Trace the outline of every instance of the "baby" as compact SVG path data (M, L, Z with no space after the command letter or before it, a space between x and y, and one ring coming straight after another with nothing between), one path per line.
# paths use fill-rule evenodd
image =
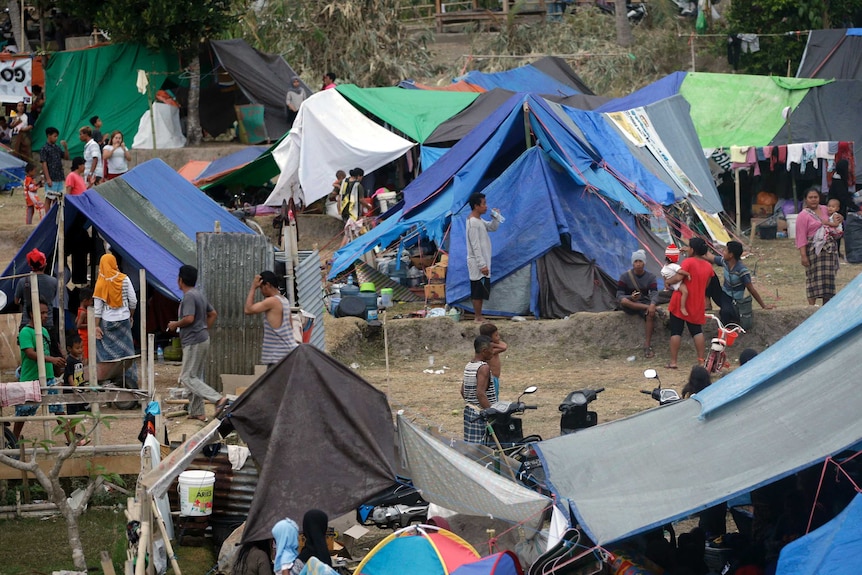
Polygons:
M834 198L827 201L827 209L829 216L829 222L834 225L836 222L835 214L839 212L841 205L840 200ZM828 232L833 238L838 238L842 237L844 232L842 223L838 223L838 225L834 227L829 227Z
M679 248L672 243L666 248L665 255L666 264L661 270L661 274L666 283L671 278L678 273L689 279L691 275L682 269L678 262L680 253ZM688 289L682 280L673 284L667 285L664 287L680 292L681 297L680 304L680 311L684 316L688 315L686 304L688 296Z

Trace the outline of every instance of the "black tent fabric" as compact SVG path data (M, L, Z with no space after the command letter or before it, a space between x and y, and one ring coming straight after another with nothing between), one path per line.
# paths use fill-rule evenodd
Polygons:
M280 55L262 53L248 45L243 39L211 41L211 46L221 64L236 81L249 101L254 104L262 104L265 110L264 119L268 136L273 141L279 138L289 130L285 102L287 91L293 77L298 75ZM311 92L307 85L301 83L308 96Z
M448 120L440 124L422 144L426 145L453 144L461 139L492 113L503 105L515 92L499 88L480 94L472 104ZM577 94L565 97L541 96L546 99L570 107L586 110L593 110L611 99L605 97L592 95Z
M537 260L537 273L539 285L539 301L543 318L558 319L579 311L599 312L615 309L616 281L601 270L594 260L590 260L582 254L562 247L556 247Z
M584 95L595 95L595 93L589 88L572 68L561 58L554 56L546 56L531 64L533 67L561 82L562 82L575 88Z
M862 36L859 29L828 29L826 30L812 30L809 34L804 54L797 73L797 78L846 79L862 80Z
M770 143L772 145L784 145L791 143L788 136L792 135L792 143L800 143L824 141L854 141L854 154L857 159L862 153L862 80L838 80L810 90L791 115L789 123L783 126ZM856 181L862 181L862 162L856 161Z
M334 517L350 511L369 498L392 485L395 480L394 431L391 412L385 395L348 368L311 345L305 344L298 347L258 379L228 410L223 427L232 425L247 444L261 471L243 536L243 542L269 539L273 524L286 516L299 521L307 510L317 508Z

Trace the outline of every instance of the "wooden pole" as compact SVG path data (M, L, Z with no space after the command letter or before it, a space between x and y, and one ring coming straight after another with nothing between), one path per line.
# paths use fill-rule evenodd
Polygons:
M734 170L735 182L735 194L736 216L736 232L737 234L741 233L741 203L740 180L740 169L738 168Z
M65 315L66 301L66 281L65 270L66 266L65 245L65 193L59 197L57 219L58 255L57 259L58 265L58 270L57 274L58 282L58 293L59 323L58 327L59 339L58 344L62 354L66 349Z
M175 575L181 575L181 571L169 538L167 532L165 524L160 514L157 506L154 500L150 498L151 509L154 519L154 521L157 525L164 541L167 554L171 562Z
M138 368L139 370L139 384L141 388L147 391L150 400L153 396L154 387L150 385L149 369L150 347L148 338L146 322L147 312L147 283L146 269L139 269L139 302L138 302L141 357ZM141 402L142 414L146 413L148 401Z
M39 297L38 278L37 274L31 272L30 277L30 288L31 292L30 299L31 304L30 315L35 332L35 342L36 348L38 376L40 387L45 388L47 385L47 380L45 362L43 327L41 315L41 305ZM50 420L46 420L42 423L45 434L45 439L51 440L51 429ZM46 415L47 407L43 404L41 411L42 415Z
M96 334L96 325L94 309L91 305L87 310L87 327L88 347L89 355L88 359L89 385L94 387L98 385L98 374ZM101 425L97 424L100 416L100 402L91 403L91 412L96 420L93 436L96 445L100 445L101 431Z

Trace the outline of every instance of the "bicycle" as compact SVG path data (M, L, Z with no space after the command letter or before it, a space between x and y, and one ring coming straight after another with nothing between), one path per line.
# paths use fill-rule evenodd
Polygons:
M745 330L737 324L731 323L724 325L717 316L710 314L706 314L706 318L715 320L718 324L718 335L711 340L710 348L709 352L704 360L703 367L711 374L720 372L724 368L729 367L729 363L727 362L726 349L732 345L740 333L745 333Z

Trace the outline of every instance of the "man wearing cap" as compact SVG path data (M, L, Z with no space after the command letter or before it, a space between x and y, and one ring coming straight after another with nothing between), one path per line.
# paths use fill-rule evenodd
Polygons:
M641 249L633 252L631 256L632 268L621 276L618 281L617 296L621 309L628 314L641 315L645 320L645 331L644 358L651 358L655 355L651 347L651 340L654 328L659 293L658 290L656 277L645 269L645 251Z
M292 127L293 124L299 109L306 96L305 91L302 86L299 77L295 76L291 80L291 85L288 89L286 96L287 117L288 125Z
M251 315L264 313L263 324L264 331L261 355L261 363L271 367L298 346L294 336L290 302L287 298L282 295L278 287L278 278L273 271L266 270L255 276L250 288L244 308L244 314ZM259 302L255 302L255 293L259 288L264 299Z
M41 301L49 302L49 308L53 307L58 292L58 282L56 278L45 274L47 263L46 254L35 248L25 255L27 262L32 272L36 274L39 297ZM14 294L14 302L22 307L22 316L19 330L29 325L30 321L31 297L31 290L30 277L28 276L18 281ZM43 326L49 332L51 343L51 356L61 356L59 345L59 334L54 322L54 314L49 312Z

